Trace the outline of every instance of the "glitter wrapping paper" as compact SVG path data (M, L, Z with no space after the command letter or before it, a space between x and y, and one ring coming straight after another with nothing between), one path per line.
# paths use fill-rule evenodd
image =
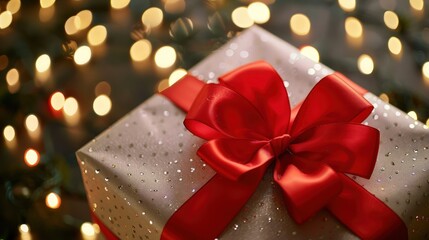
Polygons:
M183 124L185 114L166 98L155 94L77 152L78 161L81 168L91 210L108 228L120 238L127 239L159 239L165 224L171 215L216 173L199 159L196 152L203 141L186 130ZM426 126L389 104L382 101L370 92L363 96L375 106L374 110L364 123L379 129L381 133L380 148L374 172L369 180L358 177L351 177L390 207L407 224L410 239L424 239L429 237L429 131ZM293 106L303 100L316 82L333 71L322 64L313 62L300 54L297 49L258 27L252 27L233 39L194 67L188 71L205 82L216 82L217 77L241 65L261 59L273 65L283 79ZM288 216L279 187L272 181L272 168L265 175L257 190L241 211L223 232L219 239L358 239L354 235L326 211L321 211L304 224L298 225Z

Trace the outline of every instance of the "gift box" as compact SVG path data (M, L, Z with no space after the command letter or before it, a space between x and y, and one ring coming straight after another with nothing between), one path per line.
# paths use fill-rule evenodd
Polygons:
M192 240L193 227L185 229L171 222L172 217L216 175L216 171L197 155L197 151L206 141L187 130L183 124L186 114L177 103L161 94L155 94L77 152L77 157L81 170L92 214L106 232L121 239L176 239L165 233L165 227L168 223L177 231L185 231ZM380 143L374 169L369 179L352 175L348 176L391 209L406 226L409 239L423 239L429 237L429 153L428 130L426 126L374 95L349 82L375 108L362 123L380 131ZM319 81L335 72L322 64L314 62L302 55L296 48L258 27L252 27L236 37L191 69L189 73L203 82L216 83L218 77L232 70L251 62L262 60L272 65L281 77L286 88L291 106L299 105ZM358 239L357 235L348 229L340 219L323 208L306 221L298 224L286 207L281 188L273 179L274 167L268 167L255 191L219 235L219 239ZM203 203L195 208L193 214L183 214L181 218L192 219L199 211L210 207ZM358 212L362 210L350 205L349 212Z

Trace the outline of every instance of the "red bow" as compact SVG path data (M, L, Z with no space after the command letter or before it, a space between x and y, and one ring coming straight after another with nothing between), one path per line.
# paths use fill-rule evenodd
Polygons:
M360 124L370 113L374 107L342 81L335 77L322 79L310 93L294 116L292 114L286 89L281 78L271 66L264 62L257 62L240 68L220 78L218 84L208 84L204 86L195 100L184 122L186 127L194 134L209 141L198 150L198 155L219 174L232 180L237 180L245 174L253 174L257 171L265 171L269 164L275 160L274 180L282 187L289 213L300 224L332 201L342 190L342 178L338 173L348 173L369 178L373 170L378 151L379 141L379 132L374 128Z
M407 239L407 228L400 218L382 202L344 174L347 173L369 178L373 170L377 155L379 143L379 132L374 128L359 124L369 115L373 107L347 84L343 81L344 77L338 74L329 75L317 83L302 104L291 111L288 96L282 80L273 68L265 62L255 62L237 69L221 77L218 84L204 84L189 75L162 93L183 109L189 110L184 123L191 132L208 141L198 149L198 155L218 173L175 212L165 225L161 239L212 239L219 236L256 189L271 162L275 162L274 178L283 191L288 212L299 223L303 222L322 208L326 208L338 219L357 235L364 239Z

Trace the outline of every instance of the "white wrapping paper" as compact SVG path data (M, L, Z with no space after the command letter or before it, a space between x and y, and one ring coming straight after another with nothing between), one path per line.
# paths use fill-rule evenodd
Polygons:
M214 171L196 156L196 151L203 141L188 132L182 124L185 114L167 99L160 95L154 95L78 151L77 155L81 169L90 206L96 216L121 239L159 239L164 225L171 215L202 186L214 175ZM408 226L410 239L429 239L429 130L422 123L415 121L395 107L385 103L371 93L366 93L365 98L374 105L375 109L364 123L379 129L381 133L381 142L378 159L371 179L353 178L397 213ZM316 82L333 71L322 64L313 62L300 54L297 49L258 27L252 27L229 42L193 68L188 72L207 82L214 82L218 76L246 63L262 59L272 64L282 77L289 94L292 106L303 100ZM225 230L219 239L353 239L357 238L327 212L323 210L303 225L297 225L288 215L279 189L272 180L272 172L269 171L250 200Z

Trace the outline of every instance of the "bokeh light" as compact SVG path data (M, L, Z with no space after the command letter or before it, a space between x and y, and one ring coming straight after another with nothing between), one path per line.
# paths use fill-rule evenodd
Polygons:
M248 5L248 13L251 19L253 19L254 22L260 24L266 23L270 18L270 10L267 5L261 2L254 2Z
M49 56L50 55L44 54L40 56L39 56L36 61L35 66L37 71L41 73L44 72L45 72L50 68L51 64L51 60Z
M96 114L100 116L104 116L108 114L110 112L112 105L112 103L110 99L107 95L102 94L95 98L94 102L93 103L93 109Z
M54 5L55 4L55 0L40 0L40 4L41 8L48 8Z
M65 98L63 94L60 92L56 92L52 94L50 98L50 103L52 108L57 111L61 110L63 107L65 102Z
M341 8L342 9L346 12L351 12L355 10L356 6L356 0L338 0L338 3Z
M154 7L150 7L152 8L148 8L142 15L141 20L144 25L148 27L153 28L158 26L162 23L163 17L163 13L161 9Z
M409 0L410 6L414 9L418 11L419 11L423 10L424 6L424 0Z
M386 11L383 17L385 25L389 28L393 30L397 29L399 25L399 19L396 13L392 11Z
M417 121L418 119L417 113L414 111L410 111L406 114L409 116L413 119Z
M68 97L64 102L63 111L66 115L71 116L75 115L78 111L78 103L76 99L72 97Z
M65 31L68 35L72 35L77 33L81 27L81 25L80 18L79 18L75 16L72 16L66 20L64 27Z
M111 91L111 87L109 83L105 81L102 81L97 84L95 88L95 94L96 96L104 94L105 95L110 95Z
M90 60L92 55L91 50L89 47L84 45L85 46L81 46L75 51L74 56L74 60L77 65L82 65L87 64Z
M301 54L309 58L315 62L319 62L319 53L317 49L311 46L305 46L300 49Z
M390 37L388 41L388 48L391 53L395 55L399 55L401 53L402 49L402 44L400 40L396 37L392 36L394 37Z
M152 51L152 47L151 43L147 40L146 39L142 39L137 41L131 46L130 51L130 55L132 60L135 61L143 61L147 59L150 55Z
M173 14L177 14L181 13L185 10L186 6L186 4L185 0L165 0L164 7L164 8L167 13Z
M237 26L241 28L247 28L253 25L254 24L254 20L250 17L247 7L238 7L232 12L231 16L233 23Z
M162 92L164 90L169 87L169 81L168 79L164 79L162 80L158 83L157 90L158 92Z
M31 114L27 116L25 120L25 125L28 131L33 132L37 130L39 126L39 122L38 117L33 114Z
M382 92L379 96L379 98L383 101L387 103L389 103L389 98L387 94L383 93Z
M80 22L78 30L82 30L85 29L91 25L93 16L92 17L92 12L88 10L83 10L76 14L76 18L78 18Z
M373 60L370 56L366 54L361 54L363 55L359 56L357 63L358 64L358 68L362 73L367 75L372 73L374 69L374 64Z
M40 160L40 156L39 152L31 148L30 148L26 150L24 154L24 161L27 166L32 167L37 166L39 164Z
M311 28L311 24L310 20L306 15L299 13L293 15L290 20L290 25L292 32L298 35L302 35L300 36L306 35L310 32Z
M81 226L80 230L84 238L90 238L95 237L96 233L96 232L92 224L88 222L84 222Z
M122 9L128 6L130 2L130 0L111 0L110 3L111 7L114 9Z
M5 11L1 13L0 14L0 29L4 29L8 27L9 27L12 22L12 13L9 11Z
M102 25L98 25L93 27L89 30L87 37L87 40L90 45L95 46L102 44L106 40L107 36L107 28Z
M15 130L11 125L7 125L4 129L3 131L3 135L5 140L10 142L14 140L15 138L15 134L16 136Z
M347 17L345 21L345 30L348 35L354 38L359 38L362 36L363 32L363 27L361 23L357 18L353 17Z
M19 231L22 235L22 233L26 234L24 233L29 233L30 229L28 225L26 224L21 224L19 227Z
M59 195L57 193L51 192L46 196L45 201L46 206L52 209L58 209L60 207L61 203L61 199Z
M8 85L8 90L11 92L9 93L14 93L18 91L20 86L19 77L19 73L17 69L13 68L9 70L6 75L6 81Z
M170 67L175 63L176 59L176 53L175 49L170 46L163 46L156 51L155 56L155 62L158 67L162 68L166 68Z
M182 68L179 68L175 70L170 74L168 81L169 86L173 85L173 84L179 80L184 76L188 73L187 72L186 70Z
M21 6L21 1L19 0L11 0L7 3L6 8L6 10L12 13L13 14L17 13L20 10Z
M5 55L0 55L0 71L4 69L8 66L9 61L7 56Z
M422 67L422 73L425 80L426 81L429 83L429 61L427 62L425 62Z

